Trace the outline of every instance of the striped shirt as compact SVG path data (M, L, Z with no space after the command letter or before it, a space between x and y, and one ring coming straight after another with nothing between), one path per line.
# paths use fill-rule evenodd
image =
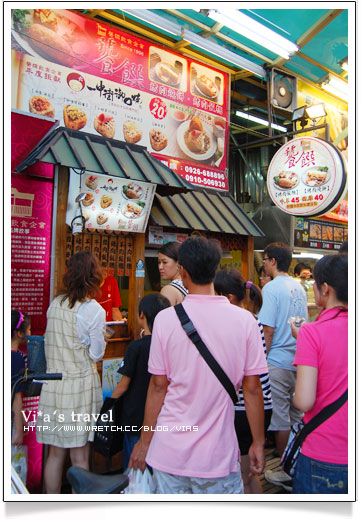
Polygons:
M272 404L271 391L269 377L268 373L259 375L261 383L263 393L264 403L264 410L272 409ZM245 406L243 393L241 387L238 393L239 401L236 403L235 408L236 411L245 411ZM265 355L267 357L266 347L263 329L263 326L259 319L256 318L259 328L262 339L263 347Z
M178 279L176 279L171 282L170 283L169 285L176 288L177 289L182 293L184 297L187 296L188 292L188 291L184 286L182 280Z

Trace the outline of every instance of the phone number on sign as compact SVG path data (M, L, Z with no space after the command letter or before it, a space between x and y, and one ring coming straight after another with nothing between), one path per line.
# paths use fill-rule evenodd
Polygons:
M226 184L224 180L224 174L207 170L201 170L198 168L189 167L185 167L185 173L186 171L185 179L190 182L195 183L211 186L218 187L226 187Z

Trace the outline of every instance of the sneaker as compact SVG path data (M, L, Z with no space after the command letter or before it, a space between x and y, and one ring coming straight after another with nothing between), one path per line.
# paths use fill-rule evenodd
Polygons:
M264 474L264 478L270 483L276 486L280 486L284 488L287 492L292 492L292 478L288 474L281 470L276 470L278 471L266 471Z

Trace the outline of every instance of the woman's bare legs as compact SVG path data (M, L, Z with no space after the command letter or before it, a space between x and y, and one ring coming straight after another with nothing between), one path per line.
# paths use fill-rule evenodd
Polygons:
M63 470L64 463L67 452L67 449L50 445L49 448L48 458L47 458L44 471L44 475L45 489L47 494L61 494L61 489Z

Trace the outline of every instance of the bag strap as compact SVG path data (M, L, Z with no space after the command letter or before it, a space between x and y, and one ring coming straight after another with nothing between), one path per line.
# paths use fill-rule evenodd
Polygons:
M323 408L320 412L307 423L303 428L301 432L300 438L301 438L300 442L303 442L307 435L319 426L326 420L330 417L347 401L348 395L348 389L342 394L337 400Z
M208 365L230 396L235 405L239 400L233 384L227 375L215 359L200 337L192 322L186 312L182 304L180 303L175 306L174 308L184 330L189 338L195 345L197 349Z

